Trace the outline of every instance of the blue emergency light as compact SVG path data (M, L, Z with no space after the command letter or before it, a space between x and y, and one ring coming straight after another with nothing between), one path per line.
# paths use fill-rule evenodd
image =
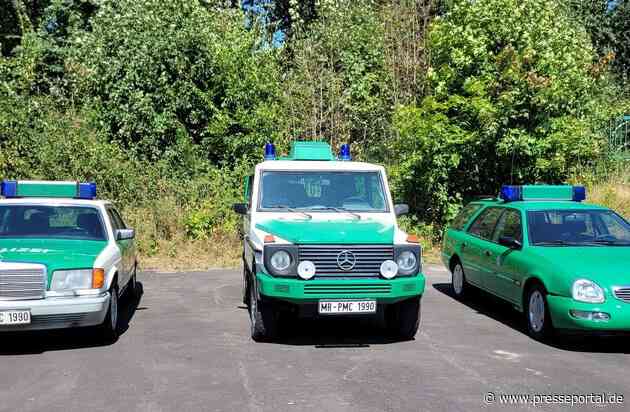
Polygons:
M340 148L339 159L340 160L344 161L348 161L352 160L351 154L350 151L350 145L348 144L342 144Z
M515 201L540 200L573 201L581 202L586 199L586 190L584 186L558 185L505 185L501 187L500 198L507 202Z
M265 144L265 150L264 159L267 160L275 160L276 158L276 151L275 147L273 143L270 142Z
M3 180L0 186L0 194L6 198L40 197L57 198L96 199L96 183L92 182L54 181L27 181Z

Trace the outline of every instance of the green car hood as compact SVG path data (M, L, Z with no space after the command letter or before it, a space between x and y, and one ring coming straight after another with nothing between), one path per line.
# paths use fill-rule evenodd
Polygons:
M37 263L47 266L49 282L51 281L52 274L55 270L64 269L92 268L96 258L107 245L106 241L73 240L61 239L0 239L0 261L28 263Z
M553 271L558 274L564 274L570 282L578 278L585 278L594 281L602 286L623 285L630 285L630 247L610 246L591 246L587 247L537 247L532 249L535 256L542 259L538 263L542 266L557 268Z
M256 228L271 234L295 244L393 244L395 224L389 224L366 218L360 220L352 219L308 220L267 220L256 224Z

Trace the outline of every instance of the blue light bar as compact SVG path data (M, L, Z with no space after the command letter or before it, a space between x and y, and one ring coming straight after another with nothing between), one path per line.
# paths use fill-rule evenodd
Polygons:
M17 181L11 180L3 180L1 184L1 190L0 188L1 195L7 198L16 197L17 195Z
M573 186L573 200L579 202L584 201L586 198L586 188L583 186Z
M345 161L349 161L352 160L351 154L350 151L350 145L348 144L342 144L340 148L339 160Z
M78 183L77 190L77 198L84 199L96 199L96 183L92 182L85 182L83 183Z
M500 198L507 202L512 201L517 201L522 200L522 191L521 186L505 185L501 186Z
M275 160L276 158L276 152L274 144L270 142L267 142L265 146L265 150L264 159L267 160Z
M538 200L545 201L575 201L580 202L586 199L586 191L584 186L558 185L505 185L501 187L500 198L507 202L516 201L534 201Z

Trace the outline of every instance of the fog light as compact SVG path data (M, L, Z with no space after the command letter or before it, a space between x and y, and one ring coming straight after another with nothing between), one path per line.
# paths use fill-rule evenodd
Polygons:
M305 260L307 261L303 261L298 265L297 270L299 277L305 280L308 280L315 276L316 271L316 268L313 262L309 261Z
M380 269L380 271L383 277L387 279L391 279L395 277L397 275L398 271L398 266L394 261L390 260L386 260L381 264Z
M608 313L602 312L581 311L579 310L570 310L570 314L574 317L580 319L589 320L597 322L601 321L606 322L610 320L610 316Z

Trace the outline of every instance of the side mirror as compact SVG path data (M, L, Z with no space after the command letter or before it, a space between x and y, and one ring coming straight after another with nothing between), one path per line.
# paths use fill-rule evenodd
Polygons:
M118 229L116 232L116 240L127 240L135 238L135 230L133 229Z
M522 247L522 243L516 239L511 237L505 236L503 236L499 238L499 244L503 246L507 247L511 249L520 250Z
M396 216L400 216L405 215L409 213L409 206L406 204L397 204L395 205L394 206L394 211Z
M237 203L233 204L233 211L240 215L244 215L248 213L248 208L247 204L243 203Z

